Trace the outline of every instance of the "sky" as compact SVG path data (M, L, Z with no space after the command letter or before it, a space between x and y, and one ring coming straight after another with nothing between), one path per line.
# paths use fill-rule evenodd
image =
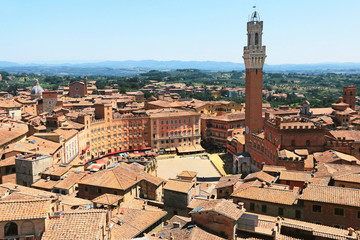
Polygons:
M267 47L267 64L293 64L335 62L360 62L360 28L360 0L212 0L65 0L0 0L0 61L53 63L106 61L141 60L221 61L230 62L242 62L243 47L246 43L246 24L255 4L264 24L263 44Z

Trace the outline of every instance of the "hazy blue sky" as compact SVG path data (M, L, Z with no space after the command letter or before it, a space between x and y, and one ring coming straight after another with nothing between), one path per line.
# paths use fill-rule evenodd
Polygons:
M267 64L302 63L333 62L360 62L360 0L354 0L195 0L59 0L0 0L0 61L37 62L71 61L126 60L141 60L145 59L166 60L205 60L242 62L243 47L246 42L246 23L255 3L264 23L263 43L267 46Z

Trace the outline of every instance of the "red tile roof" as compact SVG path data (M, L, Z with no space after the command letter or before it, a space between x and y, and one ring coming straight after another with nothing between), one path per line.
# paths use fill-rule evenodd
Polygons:
M30 219L45 219L47 215L48 211L50 211L50 201L46 199L47 200L27 200L5 201L0 201L0 221L10 221Z
M356 207L360 207L360 189L348 188L337 187L329 186L310 185L303 190L303 194L299 196L299 199L307 201L319 202L335 204L350 206Z
M57 240L80 239L84 240L97 239L102 239L103 233L103 228L106 228L106 211L102 210L78 210L76 211L62 212L60 217L56 217L49 219L46 229L42 237L43 240L51 240L49 239Z

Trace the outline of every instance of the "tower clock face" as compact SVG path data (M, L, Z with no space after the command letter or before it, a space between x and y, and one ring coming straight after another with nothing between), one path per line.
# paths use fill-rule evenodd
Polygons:
M248 133L249 135L249 128L250 127L246 126L246 131L245 129L247 135Z

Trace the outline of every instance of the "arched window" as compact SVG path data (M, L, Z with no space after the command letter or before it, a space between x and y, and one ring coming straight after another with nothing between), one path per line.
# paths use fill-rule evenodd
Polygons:
M251 41L251 34L248 34L248 46L252 44L250 43Z
M7 222L9 223L5 224L4 229L4 235L7 236L14 236L18 235L18 227L16 223L12 222Z
M255 45L258 45L259 44L258 33L255 33Z
M34 225L31 221L26 221L22 223L21 228L21 234L24 235L31 235L35 234Z

